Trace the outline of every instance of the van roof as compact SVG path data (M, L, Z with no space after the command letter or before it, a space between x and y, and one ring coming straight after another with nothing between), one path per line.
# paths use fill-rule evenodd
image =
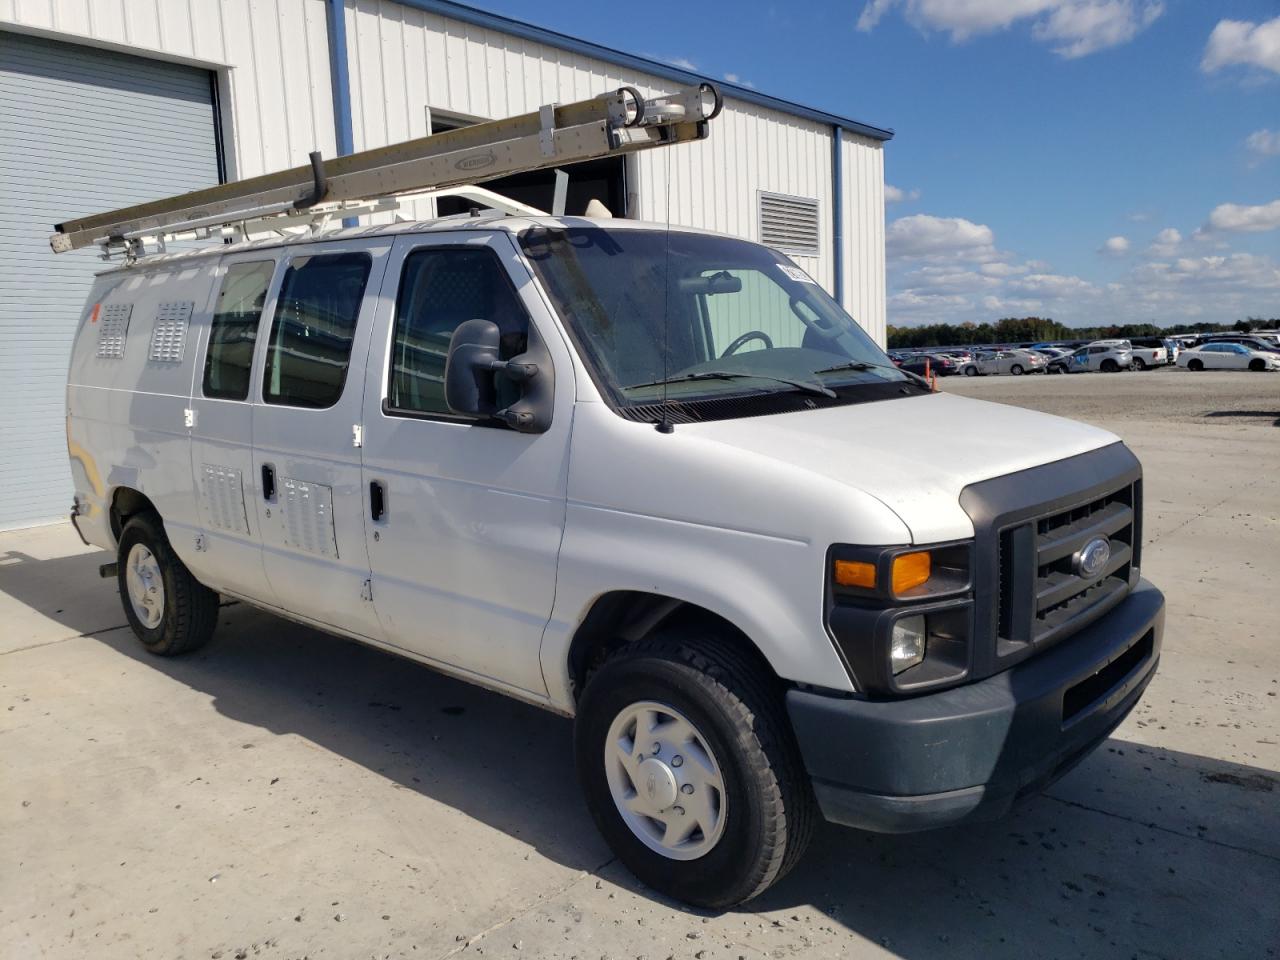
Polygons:
M514 216L495 211L483 211L478 215L464 214L427 220L408 221L331 229L316 233L310 232L284 236L276 235L228 244L214 244L198 249L152 254L111 266L96 275L102 276L122 271L153 268L255 250L264 250L341 240L426 233L466 231L516 233L531 227L607 227L611 229L639 229L662 230L718 236L732 235L681 225L615 218L532 216Z

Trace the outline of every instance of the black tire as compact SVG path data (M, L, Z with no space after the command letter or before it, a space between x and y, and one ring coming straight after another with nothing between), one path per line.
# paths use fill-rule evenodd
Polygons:
M1204 368L1203 362L1198 359L1193 359L1188 362L1187 367L1190 371L1202 371Z
M1119 371L1119 364L1113 359L1109 358L1102 361L1100 368L1102 372L1112 373Z
M1250 361L1248 369L1254 372L1262 372L1266 370L1266 363L1261 359L1255 358Z
M149 652L162 656L175 656L198 649L208 642L216 626L219 606L219 595L196 580L172 549L158 516L149 513L135 516L124 527L118 543L117 581L122 603L128 620L135 634ZM127 565L134 545L141 545L152 554L159 568L163 590L163 607L159 623L153 627L147 626L138 615L130 598Z
M817 808L783 707L782 694L773 675L734 637L720 638L713 628L670 628L625 647L592 675L580 700L575 723L575 752L579 780L598 829L622 862L644 883L663 894L703 908L723 909L755 897L785 875L797 863L811 838ZM696 860L675 860L652 850L635 835L619 813L604 770L605 743L611 723L625 708L643 701L655 701L676 708L696 726L714 752L724 776L725 825L717 844Z
M1147 370L1147 363L1141 358L1134 358L1133 363L1133 368L1140 372Z
M1015 364L1010 367L1010 374L1016 376L1021 376L1024 372L1024 368L1019 364Z

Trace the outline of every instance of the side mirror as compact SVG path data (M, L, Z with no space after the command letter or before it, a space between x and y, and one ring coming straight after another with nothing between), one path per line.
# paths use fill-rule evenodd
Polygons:
M534 328L530 328L528 348L525 353L509 361L500 360L500 330L494 322L482 319L471 319L460 324L452 334L445 370L445 400L451 411L462 415L493 418L520 432L533 433L545 432L550 426L553 408L554 380L550 358ZM516 383L521 387L521 398L503 409L498 408L496 379L499 375Z

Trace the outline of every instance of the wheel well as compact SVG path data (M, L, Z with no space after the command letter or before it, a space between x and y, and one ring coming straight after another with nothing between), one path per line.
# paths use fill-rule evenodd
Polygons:
M147 512L157 512L153 503L143 493L128 487L120 487L114 492L110 513L110 520L113 537L118 541L124 526L130 518L140 513Z
M575 633L569 649L569 669L575 700L580 696L591 673L623 647L650 634L660 627L676 624L696 624L707 631L738 639L771 676L776 676L767 660L747 635L730 621L700 606L663 595L634 591L614 591L598 597Z

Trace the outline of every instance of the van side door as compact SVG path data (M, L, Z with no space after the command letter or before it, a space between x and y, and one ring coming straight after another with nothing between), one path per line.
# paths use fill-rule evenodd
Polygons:
M189 566L210 587L265 603L273 603L275 598L265 577L262 557L261 518L256 498L252 442L255 357L274 295L278 250L245 252L225 257L216 264L213 297L208 320L202 327L191 392L191 470L203 545Z
M460 231L398 238L388 266L366 383L364 469L366 497L372 493L368 543L375 606L388 642L454 671L542 696L547 692L539 664L539 644L554 601L557 558L564 526L570 434L574 394L571 355L510 236L502 231ZM480 317L498 324L503 360L523 353L532 323L551 355L555 385L554 410L549 430L534 434L519 433L494 420L481 421L454 414L444 402L444 372L451 335L460 323ZM513 384L499 381L499 405L518 396Z
M262 523L263 563L277 605L288 612L337 631L376 640L381 636L369 595L360 445L363 397L363 379L378 290L393 241L389 237L300 244L286 248L253 392L253 475Z

